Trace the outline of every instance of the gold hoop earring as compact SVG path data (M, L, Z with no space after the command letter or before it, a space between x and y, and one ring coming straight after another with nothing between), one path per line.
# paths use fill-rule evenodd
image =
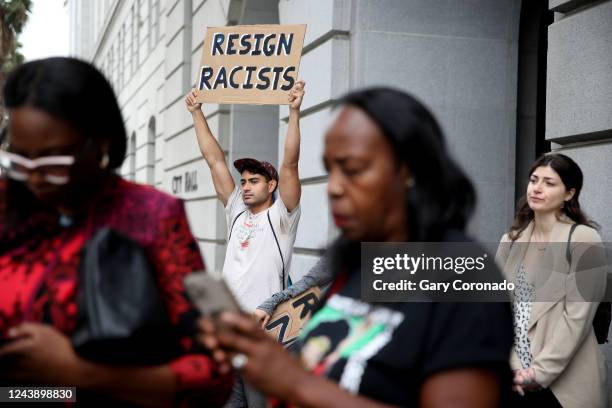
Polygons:
M100 168L104 170L105 169L108 167L110 159L108 153L104 153L104 154L100 162Z

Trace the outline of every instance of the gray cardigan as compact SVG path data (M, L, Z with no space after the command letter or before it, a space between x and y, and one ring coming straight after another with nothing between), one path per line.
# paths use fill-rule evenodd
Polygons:
M331 269L328 264L328 256L324 254L308 273L290 287L280 292L276 293L266 300L256 308L264 311L271 316L278 305L304 292L312 287L317 286L322 288L332 281L332 274Z

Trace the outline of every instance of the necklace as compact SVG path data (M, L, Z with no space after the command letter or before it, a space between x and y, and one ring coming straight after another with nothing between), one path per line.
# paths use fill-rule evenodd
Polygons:
M538 251L542 251L546 250L548 243L549 242L544 241L544 245L543 246L537 245L541 242L536 240L535 233L533 232L532 231L531 242L536 245L535 246Z

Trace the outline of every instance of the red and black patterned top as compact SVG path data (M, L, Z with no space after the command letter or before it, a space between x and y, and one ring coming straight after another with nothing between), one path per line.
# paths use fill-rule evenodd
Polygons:
M192 325L197 314L184 293L183 278L191 272L204 269L199 249L191 233L182 202L151 187L140 185L116 178L104 191L100 192L84 217L69 227L59 226L57 211L41 211L29 217L26 223L7 229L6 193L7 185L5 180L0 180L0 337L6 336L8 329L25 321L37 322L49 324L70 337L75 328L77 312L76 297L79 261L82 247L97 230L108 227L138 242L144 249L156 273L161 294L173 325L180 326ZM190 337L184 336L181 345L186 354L169 364L175 374L183 402L190 401L206 406L222 404L231 389L232 377L219 375L214 364L208 356L201 354L190 354L193 345Z

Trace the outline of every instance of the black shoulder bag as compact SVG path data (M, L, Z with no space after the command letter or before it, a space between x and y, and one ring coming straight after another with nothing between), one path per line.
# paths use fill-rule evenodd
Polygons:
M597 308L593 321L593 327L598 344L607 344L609 327L612 319L612 304L609 302L600 302ZM570 244L572 235L578 224L573 224L571 227L568 238L566 250L566 257L568 262L571 266L571 255Z
M153 270L144 251L138 243L108 228L102 228L90 239L84 248L79 269L79 283L77 297L77 324L72 340L78 354L90 360L108 363L135 364L159 364L167 362L181 354L177 330L171 325L169 317L161 298Z

